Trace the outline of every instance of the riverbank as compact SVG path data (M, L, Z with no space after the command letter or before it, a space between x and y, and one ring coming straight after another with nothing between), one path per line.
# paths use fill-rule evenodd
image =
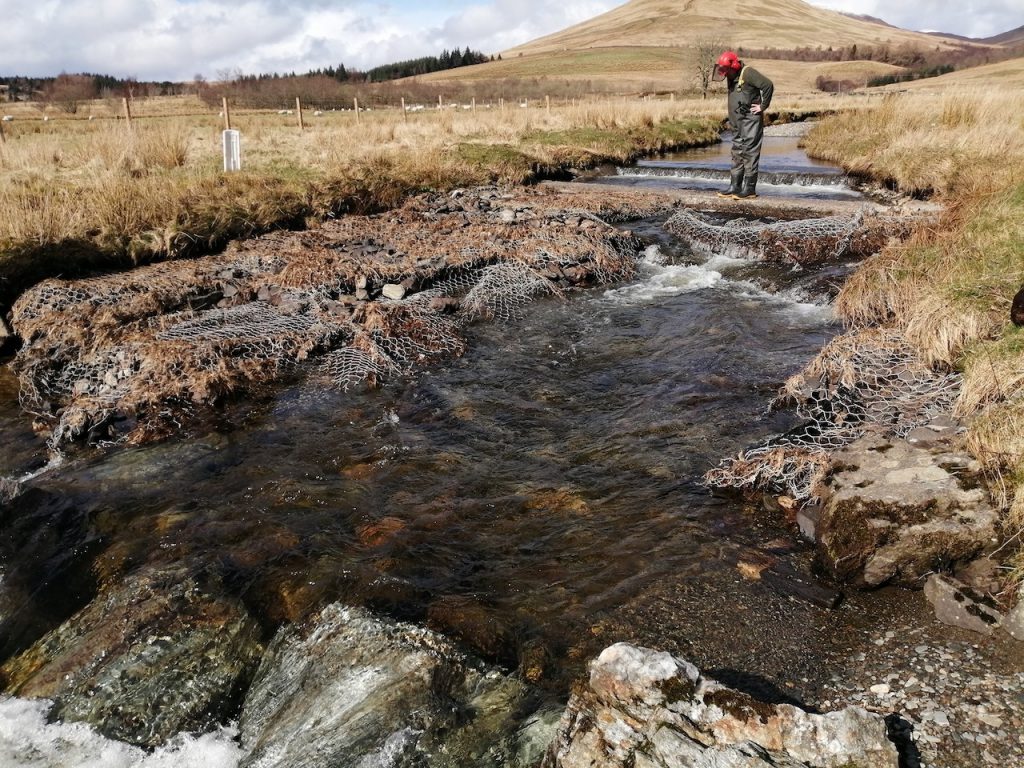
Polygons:
M685 104L665 102L613 102L573 107L412 113L405 118L392 112L322 115L301 131L275 115L239 113L234 119L243 141L243 172L221 173L218 117L212 114L136 120L131 129L105 121L15 121L6 125L7 139L0 149L0 307L8 308L21 291L44 277L76 275L219 251L231 240L279 229L301 229L344 214L363 214L395 207L413 193L490 183L517 184L567 176L570 170L607 162L626 163L639 156L718 141L720 116L692 112Z
M24 562L6 581L38 602L37 624L23 627L19 651L66 617L68 629L35 647L50 651L63 638L104 631L94 594L137 596L131 576L149 566L185 561L203 582L183 589L199 617L241 616L247 639L306 617L325 600L341 597L424 623L552 688L565 660L580 665L603 645L630 636L701 662L720 680L768 687L827 709L854 698L882 713L898 706L922 712L919 730L943 765L978 765L964 748L979 735L1001 741L992 756L1007 763L1018 755L1003 736L1020 721L1008 691L1020 682L1013 658L999 659L991 642L973 659L970 635L931 623L917 596L896 590L855 596L838 612L799 599L811 554L794 541L792 527L691 486L709 460L775 426L755 416L780 379L835 332L821 326L822 308L760 286L752 271L731 274L729 258L651 253L639 266L659 276L573 307L573 321L544 307L510 339L506 328L495 330L489 350L377 397L337 392L351 368L384 379L391 359L418 365L442 342L442 354L459 352L460 314L503 317L506 296L553 292L624 274L639 256L636 239L597 220L649 216L682 202L604 189L556 195L545 185L533 190L472 190L429 196L376 219L351 216L305 233L280 233L234 245L226 254L138 270L41 293L42 316L24 318L25 335L39 345L37 361L48 362L47 335L77 353L100 353L86 376L78 358L57 367L69 395L97 406L66 437L118 438L105 427L146 428L146 419L105 420L103 410L126 389L155 416L188 423L168 405L199 409L223 405L243 428L80 460L36 484L38 494L9 509L26 547L11 547ZM322 390L294 385L292 366L277 370L287 387L264 407L229 401L220 387L252 372L276 354L299 366L343 340L335 325L362 340L322 372L333 382ZM141 348L155 358L185 339L211 353L192 358L166 353L158 389L123 353ZM173 655L172 633L140 621L128 654ZM152 612L167 628L196 622L159 598L165 583L191 584L157 569ZM703 222L735 234L774 210L753 206L742 220ZM57 307L91 323L84 337L56 322ZM51 664L37 692L79 666L71 659ZM996 706L982 707L962 698L954 673ZM29 651L17 673L29 679L45 655ZM259 651L247 650L233 679L245 680ZM213 680L228 712L233 684ZM650 295L686 296L670 306L645 302ZM120 658L89 645L118 671ZM90 694L64 707L97 707ZM81 592L48 600L73 581ZM54 551L62 556L60 574L48 567ZM33 537L36 529L54 531L55 542ZM76 677L72 699L92 684ZM795 279L780 267L772 280Z
M890 97L877 111L824 120L807 138L807 149L812 155L839 163L850 172L868 175L908 194L933 194L946 208L937 225L919 230L908 242L891 245L867 261L844 285L836 300L836 311L852 330L881 326L898 330L930 366L962 372L964 379L954 413L967 424L967 445L986 470L990 488L1005 513L1003 558L1017 550L1024 519L1024 407L1021 386L1024 381L1021 330L1010 322L1010 306L1024 275L1024 242L1019 224L1024 217L1024 189L1018 174L1024 162L1024 124L1003 119L1006 112L1024 108L1021 93L996 90L983 95L949 94L928 99L917 96ZM1004 570L1005 592L1000 596L1011 605L1024 573L1024 556L1015 555Z

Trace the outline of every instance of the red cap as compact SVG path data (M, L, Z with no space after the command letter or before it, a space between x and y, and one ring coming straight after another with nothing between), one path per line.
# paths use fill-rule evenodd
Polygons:
M716 65L721 70L727 70L738 71L741 65L738 57L736 53L732 51L724 51L718 59ZM722 74L726 74L724 71Z

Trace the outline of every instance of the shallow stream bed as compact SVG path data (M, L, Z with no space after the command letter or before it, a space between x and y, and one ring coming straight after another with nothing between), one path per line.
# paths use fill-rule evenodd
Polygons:
M724 681L773 699L820 703L849 664L898 622L927 621L918 594L897 590L851 596L835 610L795 599L785 580L753 578L743 564L778 565L781 572L813 584L810 549L780 514L707 492L699 480L718 460L790 425L785 416L765 414L776 389L838 331L826 303L848 266L796 272L737 260L699 257L664 233L659 219L630 226L651 241L635 281L533 302L515 322L475 325L466 355L373 390L339 391L304 382L227 406L180 437L144 447L81 452L31 482L29 491L7 507L0 573L0 614L7 654L24 648L92 598L102 582L154 565L180 564L244 603L268 634L331 601L365 605L389 615L430 625L492 661L528 672L551 700L564 700L570 682L599 649L618 640L637 641L683 655ZM10 373L0 378L1 476L37 470L45 456L17 405ZM39 713L24 707L15 717L32 724Z
M608 166L583 175L581 181L591 183L626 185L646 189L720 190L729 187L731 160L731 133L725 133L720 144L668 154L656 158L640 160L629 166ZM857 200L863 197L840 168L809 157L800 146L800 137L792 135L773 135L770 126L763 141L757 192L762 197L784 199Z

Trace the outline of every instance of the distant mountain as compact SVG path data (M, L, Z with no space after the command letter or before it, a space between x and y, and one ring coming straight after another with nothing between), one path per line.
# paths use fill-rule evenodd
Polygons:
M947 38L972 44L981 45L1011 47L1024 45L1024 26L997 35L985 38L976 38L959 35L951 33L937 32L927 32L926 34L941 38Z
M847 12L839 12L843 15L853 19L865 21L896 29L898 28L880 18L865 14L855 14Z
M944 47L959 47L960 42L898 28L876 19L869 20L815 7L801 0L633 0L595 18L504 52L503 57L609 47L675 47L687 45L698 39L714 38L749 49L816 47L899 45L910 44L933 49L937 44Z
M1024 25L1017 28L992 37L986 38L980 42L998 45L1009 46L1024 45Z
M965 43L980 44L984 44L985 41L978 39L951 33L931 31L924 33L934 37L957 40Z

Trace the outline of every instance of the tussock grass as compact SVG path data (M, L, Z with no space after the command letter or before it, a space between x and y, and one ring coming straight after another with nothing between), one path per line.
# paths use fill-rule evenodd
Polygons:
M837 297L836 310L849 325L893 323L901 327L931 364L955 365L966 348L978 340L999 337L1005 325L1011 301L1024 279L1024 245L1020 223L1024 214L1024 185L958 201L934 225L920 229L909 241L890 246L866 262L850 279Z
M961 196L975 197L1008 187L1018 180L1024 159L1024 122L1012 116L1024 113L1024 93L1018 90L994 88L981 93L911 94L887 96L877 108L845 114L841 120L827 121L807 138L807 148L815 156L840 163L851 172L891 182L910 194L936 193L944 197Z
M19 291L44 275L73 275L100 265L120 266L218 249L230 239L282 227L299 227L342 212L362 213L394 207L412 192L490 182L517 183L602 161L624 162L649 152L716 141L721 111L691 118L684 103L619 101L573 107L427 112L410 115L407 120L395 111L364 113L358 123L352 113L329 113L309 120L305 132L278 114L240 113L233 121L242 134L243 173L228 175L221 173L220 122L213 114L136 120L131 128L107 119L9 123L7 143L0 145L0 303L9 304Z
M828 120L807 138L811 153L837 161L849 169L889 180L908 192L935 191L947 207L939 219L920 228L907 242L891 245L862 265L840 292L836 305L838 314L851 326L892 325L900 330L930 365L960 368L965 376L956 414L969 423L968 447L988 471L995 494L1007 511L1007 525L1012 538L1024 528L1024 332L1008 322L1011 300L1024 281L1024 189L1019 172L1024 166L1024 120L1016 117L1024 107L1024 93L994 90L981 94L908 95L888 98L875 111ZM1015 560L1016 574L1024 578L1024 551Z

